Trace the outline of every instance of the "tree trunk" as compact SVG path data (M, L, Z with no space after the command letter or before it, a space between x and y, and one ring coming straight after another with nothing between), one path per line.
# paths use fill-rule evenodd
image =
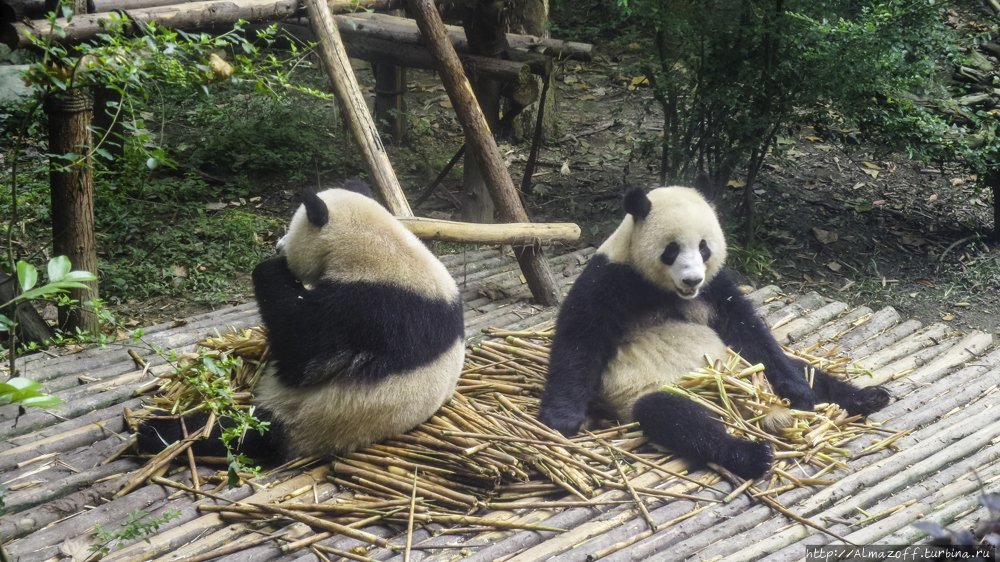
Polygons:
M40 343L51 338L53 334L50 328L30 302L20 302L16 306L5 309L0 309L0 313L5 314L16 322L16 332L20 341ZM15 298L17 294L17 278L8 276L0 269L0 303L5 303Z
M93 103L90 94L80 89L74 89L60 96L51 98L44 104L48 119L50 153L56 155L75 154L71 165L63 161L50 162L51 205L54 255L67 255L75 269L98 273L94 226L93 199L92 141L89 128L92 118ZM88 306L60 307L59 324L64 330L73 331L77 328L93 333L99 330L98 318ZM78 301L81 305L98 297L98 285L95 281L87 283L89 289L74 289L69 292L70 297Z
M441 64L440 76L465 132L469 151L473 153L486 181L499 212L500 219L505 222L525 222L529 221L482 112L477 104L453 46L448 40L443 23L431 0L408 0L407 4L416 20L429 48ZM535 243L527 246L515 247L515 253L527 283L537 301L546 305L558 304L560 297L558 286L539 245Z
M988 187L992 190L993 200L993 217L994 221L992 237L994 241L1000 241L1000 167L989 169L984 178L984 187Z
M519 34L529 35L544 38L550 37L548 25L549 0L516 0L509 10L508 26L507 31ZM542 80L552 81L551 74L537 78L533 78L538 84L539 91L545 92L546 98L545 104L546 110L542 115L541 134L541 139L552 138L556 133L556 111L555 88L544 89ZM515 121L509 131L501 131L500 134L515 140L519 140L529 137L535 128L535 122L538 117L539 104L535 104L524 109ZM512 110L508 106L507 111Z

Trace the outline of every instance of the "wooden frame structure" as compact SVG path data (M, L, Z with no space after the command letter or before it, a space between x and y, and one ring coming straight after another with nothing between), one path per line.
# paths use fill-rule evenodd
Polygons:
M466 135L466 144L483 175L501 222L520 223L513 235L506 225L469 225L439 224L421 232L454 240L513 244L527 285L538 303L549 305L558 304L560 295L540 245L543 240L575 240L580 234L575 225L549 225L534 231L466 76L467 70L505 81L526 82L531 73L545 73L552 67L550 61L524 54L517 61L458 54L469 47L462 28L444 25L432 0L407 0L401 3L382 0L306 0L302 3L318 41L320 54L351 131L361 149L370 177L386 207L398 217L412 217L413 213L400 186L347 57L352 54L368 60L389 61L404 66L437 68ZM298 0L208 0L163 5L164 0L121 0L131 8L125 12L132 20L179 28L200 28L230 25L239 19L255 22L275 21L301 13ZM44 39L54 32L45 19L14 21L21 18L37 17L45 3L37 0L2 0L0 6L4 21L0 28L0 40L13 48L32 46L32 36ZM577 58L590 57L590 45L509 33L507 42L514 48ZM56 40L70 43L89 39L102 32L112 19L111 12L76 15L72 20L59 22L61 30ZM383 14L344 14L360 8L397 8L406 6L417 21ZM91 0L87 8L122 11L117 3L104 0ZM64 190L56 190L54 182L53 201L67 196Z

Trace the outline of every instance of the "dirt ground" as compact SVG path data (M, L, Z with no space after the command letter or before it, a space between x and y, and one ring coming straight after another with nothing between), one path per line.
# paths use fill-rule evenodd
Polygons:
M776 284L788 292L816 291L829 298L872 307L893 306L905 317L997 333L1000 329L1000 252L996 243L988 241L992 223L989 194L976 192L975 178L957 169L935 169L898 155L862 146L843 147L827 141L809 127L780 138L755 188L758 204L757 250L733 252L732 266L745 274L753 285ZM656 185L656 151L644 149L658 142L660 117L647 89L630 89L631 79L609 55L599 55L592 63L563 63L557 82L559 131L541 152L541 166L535 176L535 194L527 198L535 219L575 221L583 227L584 243L599 244L621 220L620 195L626 187ZM505 146L515 178L519 180L527 146ZM727 199L743 197L739 189L729 189Z

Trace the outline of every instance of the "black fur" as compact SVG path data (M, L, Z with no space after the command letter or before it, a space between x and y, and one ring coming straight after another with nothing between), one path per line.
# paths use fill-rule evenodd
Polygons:
M708 285L699 297L711 304L713 313L710 325L727 345L751 363L761 363L765 365L766 377L779 395L790 400L792 407L809 410L817 402L835 402L852 414L868 415L887 405L890 397L882 387L870 387L862 389L818 369L814 371L812 389L805 378L806 364L785 354L762 319L757 315L752 305L742 294L728 271L722 270Z
M329 382L333 376L375 383L395 374L428 364L439 357L465 335L461 303L430 299L398 287L375 283L344 283L322 280L308 290L291 274L285 257L280 256L261 262L252 272L257 301L268 336L272 355L277 362L279 379L287 386L300 387Z
M348 179L343 183L342 189L354 192L365 196L374 199L374 195L371 186L365 181L358 179Z
M597 254L581 274L562 306L552 347L548 377L542 399L539 417L542 422L566 435L576 434L586 418L587 409L599 389L602 375L624 337L635 326L659 320L684 319L684 311L690 302L645 280L630 266L610 262L605 255ZM710 281L696 299L710 308L710 325L724 342L752 363L764 363L767 377L779 395L789 399L795 408L811 409L816 400L837 402L851 413L866 414L876 411L888 403L889 394L880 387L861 389L819 370L814 371L814 388L810 388L804 374L805 365L786 356L749 301L743 296L727 271L723 270ZM719 421L695 403L676 410L674 402L656 394L656 398L640 401L634 413L649 438L698 462L714 461L741 475L752 475L768 456L760 446L740 441L738 447L719 436L724 431ZM734 453L710 452L720 443ZM711 445L690 443L707 436ZM683 433L674 436L670 427L683 427ZM662 422L666 427L654 427Z
M254 410L254 415L258 420L270 423L268 430L263 433L253 430L247 431L239 442L235 444L239 453L244 454L259 462L268 461L280 458L283 452L280 444L285 442L283 429L267 410L259 407ZM140 451L160 451L170 444L184 439L182 428L179 421L164 419L148 419L141 424L137 433L137 445ZM230 427L232 422L227 418L221 418L213 428L208 438L193 442L191 448L196 456L226 457L227 451L220 438L222 427ZM208 415L204 413L196 413L185 418L185 427L190 434L203 428L208 419Z
M645 219L648 215L652 208L652 204L644 190L640 188L636 188L627 193L624 200L624 207L627 212L634 217L637 221Z
M308 220L313 226L320 227L326 225L329 219L329 211L327 206L317 194L309 191L306 191L301 194Z
M766 443L740 439L726 433L724 426L703 407L684 397L660 391L648 394L637 400L634 409L634 415L648 440L667 448L683 457L704 463L711 462L721 465L743 478L754 479L767 472L773 459L772 448Z

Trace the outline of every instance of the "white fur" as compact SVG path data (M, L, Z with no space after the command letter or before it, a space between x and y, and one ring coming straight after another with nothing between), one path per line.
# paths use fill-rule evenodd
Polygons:
M256 402L271 411L289 435L295 436L288 443L286 454L292 457L303 455L326 455L351 451L383 439L406 432L431 417L451 396L463 365L464 345L459 339L449 350L431 363L408 372L397 374L383 382L372 384L339 381L308 388L290 388L282 385L272 372L266 372L256 387Z
M631 420L633 407L638 398L675 382L681 377L726 357L726 346L712 329L705 325L682 321L668 321L660 324L635 330L619 347L616 354L609 364L602 379L601 395L605 408L620 420Z
M279 242L279 250L287 256L290 270L303 284L311 285L323 278L344 282L369 282L392 284L412 290L426 297L452 300L458 296L458 287L445 267L416 236L408 230L377 202L361 194L340 189L330 189L316 194L328 205L329 221L321 228L309 223L304 206L300 206L291 220L287 234Z
M723 266L726 256L726 242L715 211L707 201L694 189L674 186L654 189L647 195L653 207L644 219L636 220L629 214L618 228L598 250L612 261L631 265L647 280L663 289L676 292L684 298L694 298L700 288L714 277ZM672 242L677 242L682 250L673 265L669 267L660 260L663 250ZM692 293L681 281L690 277L699 277L704 280ZM703 262L699 250L701 240L706 241L711 251L709 259Z

